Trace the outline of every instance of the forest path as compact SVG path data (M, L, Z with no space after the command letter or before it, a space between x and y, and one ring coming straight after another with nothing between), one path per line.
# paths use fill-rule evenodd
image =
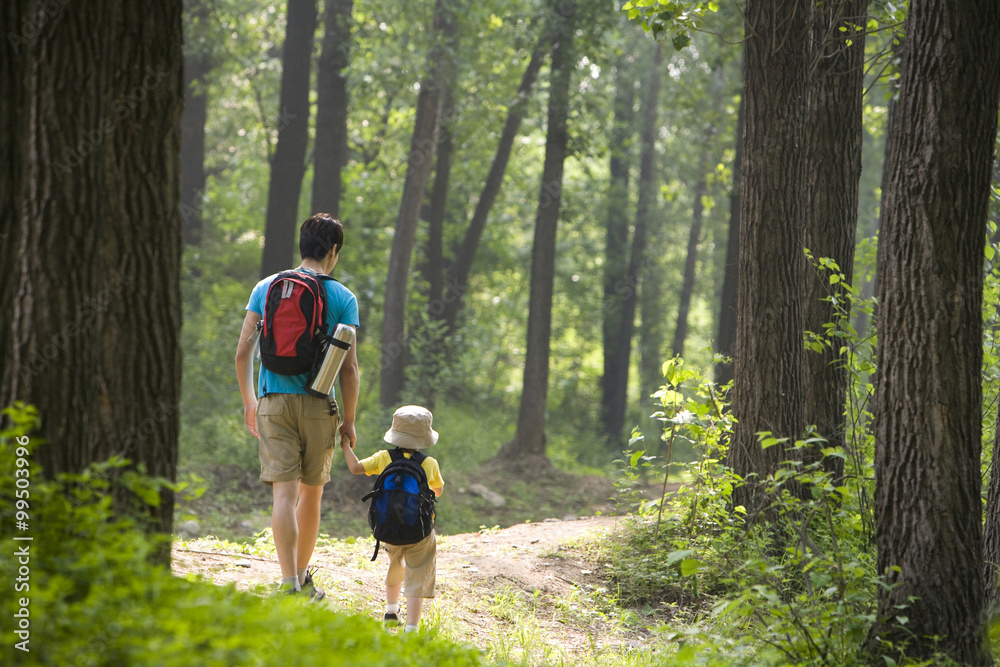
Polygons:
M593 551L586 548L588 540L620 530L622 518L609 515L517 524L508 528L439 537L437 560L437 597L425 609L425 616L446 635L469 642L484 650L504 644L499 656L520 656L524 650L535 654L529 663L564 661L575 665L603 651L626 650L640 646L646 633L628 629L618 622L605 592L614 592L602 575L604 564L593 561ZM370 538L349 542L320 540L312 561L318 585L328 593L324 602L334 608L380 617L384 611L384 575L387 561L383 551L375 563L369 561L375 542ZM234 583L238 589L260 591L260 585L271 586L281 578L277 559L200 550L204 542L174 543L173 570L176 575L199 574L219 584Z

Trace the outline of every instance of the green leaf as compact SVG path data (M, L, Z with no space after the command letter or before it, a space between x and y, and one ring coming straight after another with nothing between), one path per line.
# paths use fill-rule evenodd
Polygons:
M667 565L670 566L676 563L685 559L693 553L695 552L690 549L682 550L670 552L667 556Z
M685 33L680 33L674 35L672 39L672 43L675 49L679 51L690 44L690 36Z
M690 558L682 561L680 568L681 574L683 576L691 576L697 573L700 568L700 562L696 559Z
M640 450L633 453L630 459L630 467L636 467L639 460L643 455L645 453L644 450Z

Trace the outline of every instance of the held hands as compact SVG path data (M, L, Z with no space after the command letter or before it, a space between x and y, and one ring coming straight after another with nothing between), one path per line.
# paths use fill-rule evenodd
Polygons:
M342 449L346 446L353 450L357 439L353 423L349 423L345 422L340 426L341 442L340 442Z

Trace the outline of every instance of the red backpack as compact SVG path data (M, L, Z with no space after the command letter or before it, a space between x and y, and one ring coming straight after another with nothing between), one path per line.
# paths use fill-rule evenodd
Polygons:
M327 290L322 280L334 280L330 276L319 274L314 275L294 270L279 273L269 285L265 300L260 341L260 357L262 365L269 370L280 375L298 375L310 372L318 362L327 339Z

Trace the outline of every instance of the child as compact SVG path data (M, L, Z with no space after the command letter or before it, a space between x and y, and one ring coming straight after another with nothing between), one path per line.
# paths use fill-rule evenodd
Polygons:
M432 531L427 537L415 544L398 546L384 545L391 557L385 581L387 606L384 618L386 622L398 623L398 600L405 583L406 603L406 632L414 632L419 624L423 598L433 598L436 579L436 534ZM401 407L395 411L391 427L384 436L384 440L402 450L408 459L416 450L429 448L437 442L439 435L432 427L432 413L425 408L411 405ZM382 450L360 461L353 450L353 444L342 440L341 445L349 469L353 474L379 475L391 462L389 450ZM428 485L437 497L442 494L444 483L438 463L434 458L427 456L421 465L427 477Z

